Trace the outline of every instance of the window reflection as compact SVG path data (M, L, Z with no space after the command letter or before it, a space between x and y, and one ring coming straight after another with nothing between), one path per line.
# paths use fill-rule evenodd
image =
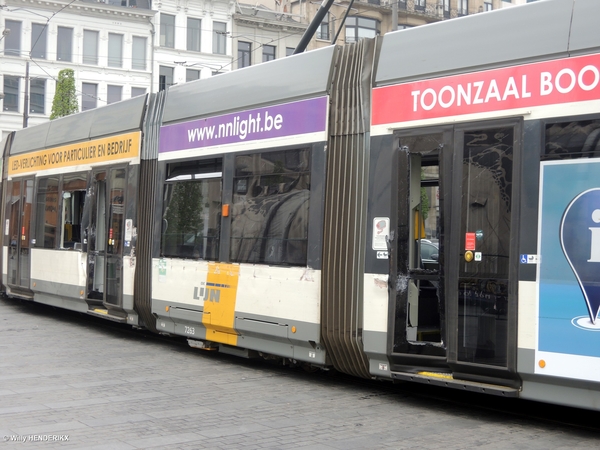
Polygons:
M162 256L210 260L218 260L221 213L221 161L213 161L205 163L197 162L173 164L169 166L169 177L165 186L164 197L163 224L161 246Z
M238 262L295 265L305 265L307 260L307 248L310 178L310 150L303 149L238 156L236 158L231 234L231 261Z

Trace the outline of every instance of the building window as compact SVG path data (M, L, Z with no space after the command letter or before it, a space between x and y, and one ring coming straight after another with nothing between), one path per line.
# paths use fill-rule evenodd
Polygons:
M197 19L187 18L187 50L192 51L201 52L201 20Z
M160 46L170 48L174 48L175 32L175 16L170 15L161 13L160 18Z
M407 8L406 9L407 3L406 5L406 0L398 0L398 9L402 10L406 10Z
M98 65L98 32L96 31L84 30L83 43L83 64Z
M238 68L247 67L251 65L251 43L240 41L238 41Z
M107 85L107 104L118 102L122 100L122 86L111 85Z
M285 151L267 152L236 156L233 188L233 204L231 209L230 258L232 262L277 265L305 265L307 261L307 253L310 188L310 149L294 149Z
M420 11L424 11L426 8L426 0L414 0L414 6L415 10Z
M186 82L188 82L200 79L200 70L192 69L186 69Z
M317 39L328 40L330 39L330 15L328 12L323 19L317 31Z
M108 67L122 67L123 36L124 35L118 34L109 33L108 38Z
M159 90L164 90L173 85L173 77L174 69L170 67L163 66L159 66Z
M286 57L289 56L290 56L294 54L295 48L290 47L286 47Z
M213 22L213 54L226 54L227 24L220 22Z
M97 107L97 84L86 83L82 83L82 111L90 110Z
M38 24L32 23L31 46L31 57L33 58L46 59L46 32L47 28L45 24Z
M493 10L493 6L491 2L484 2L484 11L491 11Z
M21 22L9 20L5 20L5 26L4 31L9 30L11 31L8 34L4 36L4 53L7 55L20 55L21 51Z
M146 93L146 88L132 87L131 90L131 98L143 95L147 94Z
M132 69L141 70L146 70L146 38L134 36L132 39Z
M445 18L450 18L450 0L443 0L443 14Z
M372 38L379 35L379 22L375 19L360 17L348 17L346 21L346 42L355 42L361 39L368 38Z
M14 76L4 75L4 94L5 96L3 100L3 110L6 111L18 112L19 81L19 77Z
M35 78L30 80L30 100L29 109L30 113L39 114L45 114L45 89L46 79Z
M61 61L70 62L72 61L72 43L73 29L59 26L57 33L57 60Z
M271 61L272 60L276 59L276 46L267 45L263 45L263 62Z
M459 16L463 16L468 15L468 0L457 0L457 12Z

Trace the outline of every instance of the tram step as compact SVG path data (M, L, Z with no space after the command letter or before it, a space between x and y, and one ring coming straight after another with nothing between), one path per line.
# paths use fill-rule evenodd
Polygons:
M127 323L127 317L123 317L110 314L108 310L106 309L98 308L94 308L96 309L91 309L87 311L87 313L95 316L99 317L116 322L123 323Z
M423 372L416 373L398 372L392 372L392 378L396 380L400 380L453 388L458 389L506 397L518 397L520 389L512 387L457 379L454 379L451 373Z

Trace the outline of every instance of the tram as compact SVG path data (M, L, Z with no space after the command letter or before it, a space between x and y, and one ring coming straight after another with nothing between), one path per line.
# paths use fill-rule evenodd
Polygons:
M345 46L332 46L178 86L13 133L4 143L2 283L8 296L84 312L165 334L186 336L191 346L246 357L278 358L289 363L335 369L358 377L417 382L599 410L600 406L600 176L600 37L595 22L600 6L596 0L547 0L400 31Z

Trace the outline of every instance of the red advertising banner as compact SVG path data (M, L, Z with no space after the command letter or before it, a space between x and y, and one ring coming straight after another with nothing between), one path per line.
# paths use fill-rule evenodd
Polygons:
M372 105L372 125L378 125L418 120L513 109L600 99L600 54L575 57L452 76L377 88L373 90Z

